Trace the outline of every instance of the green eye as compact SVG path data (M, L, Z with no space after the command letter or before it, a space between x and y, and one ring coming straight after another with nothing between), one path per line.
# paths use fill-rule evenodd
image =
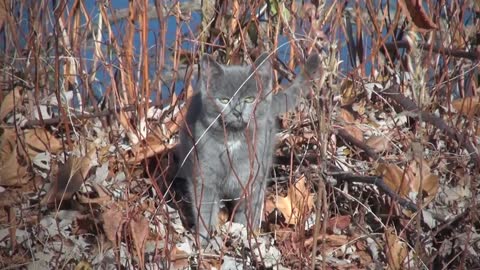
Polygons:
M227 98L218 98L218 101L223 104L227 104L229 101L229 99Z
M247 97L243 100L247 103L252 103L255 99L255 97L253 96L249 96Z

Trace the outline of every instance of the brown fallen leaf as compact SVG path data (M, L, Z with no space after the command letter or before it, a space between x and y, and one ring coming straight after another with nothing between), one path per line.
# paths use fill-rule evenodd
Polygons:
M460 113L470 118L480 113L480 97L476 96L474 97L468 97L454 100L452 103L453 108Z
M354 87L354 82L351 80L347 79L342 82L341 87L341 91L342 95L341 102L342 106L350 105L351 104L355 101L357 96L358 96L358 92L355 90L358 89Z
M30 129L25 132L24 136L27 147L27 151L30 157L33 158L39 153L48 151L53 154L57 153L63 149L62 143L56 138L47 130L44 128L36 128L34 129Z
M339 230L343 230L347 228L351 223L351 216L347 216L343 215L345 216L338 216L330 218L327 222L327 230L332 231L333 231L334 228Z
M113 201L112 195L107 192L105 187L101 185L95 183L91 183L91 186L97 195L97 197L91 198L93 197L84 196L81 194L77 194L78 202L82 204L96 204L102 206L104 206L111 203L112 199Z
M279 196L275 198L275 205L278 210L283 214L287 223L293 225L298 224L313 208L314 204L313 200L314 196L310 191L305 181L305 176L301 176L300 178L293 186L289 187L286 198Z
M8 189L7 190L0 193L1 194L0 199L0 208L2 208L19 204L22 202L22 198L21 194L18 190L12 189L13 190Z
M190 259L191 255L180 249L179 249L175 246L174 245L170 252L169 259L172 262L171 267L173 269L188 269L190 265L189 257Z
M127 161L130 164L135 164L141 161L153 156L167 151L175 147L177 144L167 144L159 139L158 137L154 136L148 136L146 142L141 142L133 146L132 149L133 156Z
M403 173L405 172L400 167L395 164L380 163L376 169L377 174L383 177L385 183L392 191L396 192L400 195L405 198L407 197L410 191L409 185L410 179L407 173Z
M0 185L5 186L19 186L23 185L27 183L31 180L33 176L28 169L28 163L23 154L18 154L16 147L10 154L6 156L2 156L2 161L0 165L0 169L1 173L0 176Z
M379 153L391 150L392 149L392 145L388 136L387 135L377 136L373 135L364 142L372 149L373 149L375 153Z
M12 18L12 14L10 11L11 0L0 0L0 28L1 30L6 20L10 19L10 20L14 18Z
M52 203L59 204L63 201L71 199L74 194L78 191L85 181L92 166L92 160L95 154L96 154L94 145L90 144L88 147L90 148L85 156L81 157L73 156L74 155L69 156L65 164L60 164L58 170L57 176L53 182L51 188L42 200L40 204L44 205Z
M13 152L16 147L17 135L16 130L13 128L5 128L4 130L3 128L3 133L0 137L0 164L2 164Z
M141 216L137 216L131 219L129 225L133 241L137 254L139 262L140 268L143 269L144 263L144 249L146 241L149 235L149 222L145 217Z
M112 204L111 207L107 208L101 215L103 227L106 237L110 241L117 247L117 234L121 234L119 230L124 222L122 211L121 207L115 204Z
M403 269L403 262L408 254L408 247L406 243L400 238L398 236L394 228L390 227L385 230L386 246L387 254L388 268L386 269L397 270Z
M17 147L17 133L15 129L11 128L5 128L0 138L0 171L2 172L0 175L0 185L7 186L21 186L29 182L33 176L28 168L29 162L23 147Z
M23 88L20 86L16 86L15 88L4 97L2 102L0 106L0 122L3 122L5 117L16 108L18 109L18 108L23 101ZM2 6L1 2L3 1L0 1L0 6Z
M391 190L396 192L401 196L408 199L411 192L426 194L423 198L422 204L425 205L431 202L435 197L439 188L439 177L431 173L431 170L428 162L424 160L413 159L410 163L404 170L394 164L379 164L376 170L378 175L383 177L384 181ZM422 190L419 190L421 186Z
M352 136L356 139L360 141L364 141L363 131L358 127L358 123L352 113L345 109L341 109L340 112L340 117L344 122L342 125L342 127L348 134Z
M305 247L312 247L316 240L318 242L321 242L317 244L321 244L324 246L328 247L329 249L336 248L347 245L350 241L351 240L349 236L345 235L323 235L321 234L315 239L311 237L305 240L304 243ZM325 239L325 243L322 243L324 241Z
M431 172L430 164L426 160L416 158L410 164L408 170L415 176L410 183L410 189L415 192L424 194L427 196L423 196L423 204L425 205L429 203L434 199L437 194L439 187L439 177ZM419 190L421 186L422 190Z

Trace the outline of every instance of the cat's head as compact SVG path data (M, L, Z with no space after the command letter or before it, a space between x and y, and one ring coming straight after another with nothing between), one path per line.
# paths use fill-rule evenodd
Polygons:
M222 129L225 127L228 131L242 131L249 125L254 124L254 120L260 117L265 117L269 108L271 95L268 95L272 88L272 68L270 63L267 58L269 54L262 54L255 62L252 66L225 66L218 63L208 55L202 57L200 63L200 90L202 98L202 107L207 121L214 122L218 115L222 114L213 128Z

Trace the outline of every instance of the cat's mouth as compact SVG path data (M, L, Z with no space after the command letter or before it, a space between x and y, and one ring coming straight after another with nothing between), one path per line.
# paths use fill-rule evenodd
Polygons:
M227 130L232 131L243 131L247 127L247 123L244 121L240 119L233 121L225 121L224 124Z
M228 129L232 129L236 131L240 131L245 129L247 125L247 123L243 121L237 121L233 122L227 123L227 127Z

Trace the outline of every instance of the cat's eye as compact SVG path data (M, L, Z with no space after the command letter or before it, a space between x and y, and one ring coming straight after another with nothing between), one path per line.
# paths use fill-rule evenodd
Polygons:
M253 96L249 96L245 98L244 97L244 101L247 103L252 103L255 99L255 97Z
M230 100L227 98L218 98L218 101L223 104L227 104Z

